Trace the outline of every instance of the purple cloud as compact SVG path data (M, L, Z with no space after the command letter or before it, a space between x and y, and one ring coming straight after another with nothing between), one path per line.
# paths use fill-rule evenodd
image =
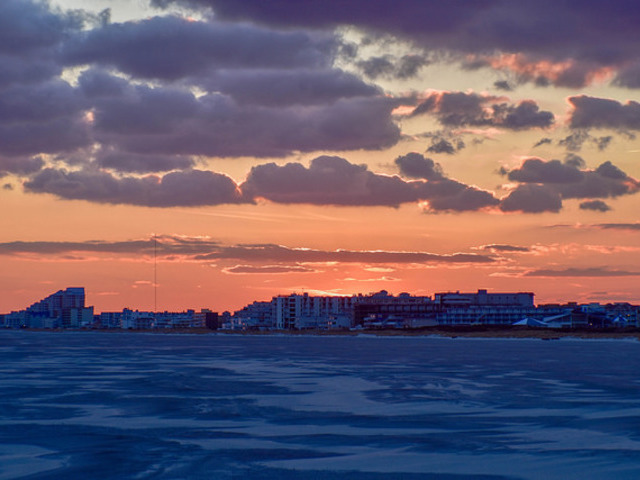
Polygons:
M221 156L286 156L296 151L378 149L391 146L399 140L401 132L390 116L397 102L383 96L342 98L326 104L312 105L302 108L296 105L273 106L245 105L239 104L229 97L221 94L208 94L198 97L187 91L176 88L136 86L98 72L89 72L80 77L80 84L94 106L95 122L93 128L97 139L122 151L144 154L165 154Z
M581 95L569 97L568 99L573 108L570 118L570 126L573 128L606 128L618 130L640 130L640 103L633 101L628 101L624 104L612 99L598 98Z
M478 126L491 126L517 130L539 127L543 128L551 126L555 122L554 115L550 112L540 110L536 103L531 100L525 100L515 104L509 104L499 97L461 92L444 92L432 92L417 106L412 115L417 115L429 113L435 115L442 124L449 127Z
M376 35L390 34L406 39L428 51L446 51L478 66L485 65L511 70L519 81L533 81L540 85L552 83L563 86L580 87L590 82L599 73L609 68L621 69L616 82L631 88L638 86L638 53L640 10L633 0L610 0L513 2L506 0L484 0L476 2L443 3L437 0L406 0L401 3L391 0L379 0L373 5L368 0L329 0L319 3L290 1L267 2L260 0L152 0L153 5L162 6L177 3L193 7L210 8L216 18L235 21L242 20L284 28L301 27L316 29L330 29L342 25L355 26ZM503 55L518 55L517 62L502 59ZM489 59L486 52L495 52Z
M517 187L507 196L501 200L500 209L505 212L513 212L517 211L527 213L559 212L562 207L562 201L560 195L550 187L542 185L532 184L522 184Z
M609 161L603 163L594 170L584 169L582 159L574 155L568 157L568 160L563 163L558 160L545 161L538 158L526 159L519 168L513 169L505 172L510 180L520 182L531 185L536 184L544 185L545 189L555 192L563 198L608 198L637 193L640 189L640 182L629 176ZM539 196L543 191L538 191Z
M289 163L283 166L279 166L273 163L253 167L241 189L247 197L261 198L280 203L305 203L321 205L397 206L401 204L427 200L432 211L457 211L476 210L498 204L497 200L489 193L444 177L432 160L428 159L417 153L411 153L396 159L396 163L404 175L423 179L416 181L406 181L396 176L383 175L372 172L364 165L355 165L342 158L325 156L314 159L308 168L298 163Z
M206 73L209 69L266 68L288 69L293 68L329 67L334 46L332 36L298 31L276 31L241 23L231 23L192 21L174 16L166 16L131 22L110 24L77 34L65 42L62 51L62 58L68 65L80 65L85 64L110 66L137 77L173 80Z
M217 205L222 204L239 203L244 201L233 180L224 175L207 171L191 170L169 173L162 177L150 176L140 178L136 177L117 177L102 171L69 171L47 168L34 175L24 185L25 191L32 193L49 193L65 199L84 200L98 203L123 204L158 207Z
M606 212L611 210L611 207L604 202L600 200L592 200L588 201L584 201L579 204L579 208L583 210L588 210L602 212Z

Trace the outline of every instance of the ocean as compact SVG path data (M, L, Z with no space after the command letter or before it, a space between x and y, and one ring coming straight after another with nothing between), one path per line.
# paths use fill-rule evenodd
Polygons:
M1 331L0 336L0 479L315 479L319 480L518 479L640 479L640 341L596 340L483 339L418 337L143 334L135 333Z

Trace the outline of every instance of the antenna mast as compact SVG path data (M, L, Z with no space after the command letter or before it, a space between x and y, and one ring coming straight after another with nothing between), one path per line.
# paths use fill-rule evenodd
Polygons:
M155 234L153 235L154 241L154 318L155 318L157 311L157 238Z

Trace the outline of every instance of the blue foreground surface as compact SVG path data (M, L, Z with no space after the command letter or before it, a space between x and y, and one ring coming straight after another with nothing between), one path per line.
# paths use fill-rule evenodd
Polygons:
M0 479L320 479L376 479L640 479L640 343L635 341L575 340L541 341L537 340L353 337L187 335L83 332L49 333L0 331Z

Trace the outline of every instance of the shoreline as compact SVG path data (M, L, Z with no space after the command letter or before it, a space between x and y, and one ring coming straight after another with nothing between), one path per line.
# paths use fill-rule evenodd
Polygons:
M418 329L361 330L278 330L264 331L248 330L244 331L230 330L212 330L204 328L164 329L141 329L137 330L113 329L3 329L8 331L62 333L67 332L82 332L120 334L137 333L156 334L229 335L252 336L365 336L392 337L421 337L434 336L446 338L496 338L556 340L563 338L590 339L634 339L640 341L640 328L602 330L584 329L553 329L518 327L507 327L493 326L479 327L461 326L459 327L429 327Z

